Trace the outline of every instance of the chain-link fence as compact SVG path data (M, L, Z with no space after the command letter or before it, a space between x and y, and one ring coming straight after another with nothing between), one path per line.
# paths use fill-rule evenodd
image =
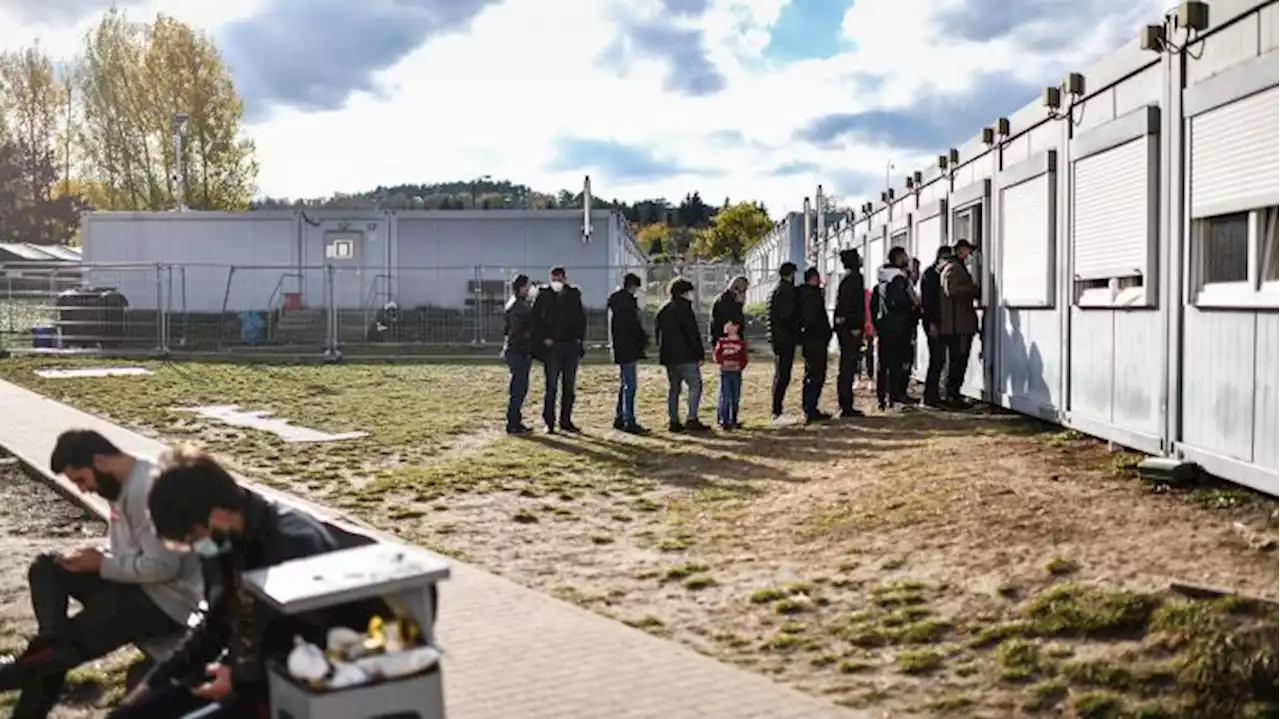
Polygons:
M523 273L539 284L547 281L542 274L526 268L497 265L398 267L391 271L331 266L310 267L191 264L72 264L0 263L0 348L13 352L147 354L156 353L322 355L349 353L384 356L421 353L495 356L503 342L505 306L514 277ZM692 281L700 326L708 329L712 305L742 268L724 264L654 264L647 266L565 266L569 281L580 289L587 318L586 344L591 351L606 352L609 346L607 300L629 272L641 276L643 314L649 328L675 277Z

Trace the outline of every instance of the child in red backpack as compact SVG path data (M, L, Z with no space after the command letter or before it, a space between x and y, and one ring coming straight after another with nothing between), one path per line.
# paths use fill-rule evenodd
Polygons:
M724 327L725 335L717 341L713 351L713 358L720 369L720 390L717 417L718 422L724 430L732 431L739 427L738 414L741 399L742 373L748 362L746 343L739 336L740 327L732 322L727 322Z

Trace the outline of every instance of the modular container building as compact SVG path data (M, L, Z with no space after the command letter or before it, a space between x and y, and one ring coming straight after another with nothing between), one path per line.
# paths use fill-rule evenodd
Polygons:
M567 268L570 280L581 287L587 307L602 308L608 295L628 270L643 274L648 262L624 217L611 210L592 210L592 236L584 240L582 210L386 211L287 210L240 213L207 212L91 213L83 218L84 258L89 284L114 287L127 296L131 309L179 308L192 313L271 311L286 305L368 311L393 300L402 307L461 308L481 296L501 301L514 274L522 272L540 281L554 265Z
M803 266L806 250L803 212L789 212L782 217L762 240L748 252L744 260L745 274L750 282L747 294L747 304L765 303L778 278L777 271L781 264L788 261L794 262L799 266Z
M868 282L889 247L898 243L929 262L940 245L967 239L980 249L968 261L982 292L977 303L984 329L975 342L963 389L969 396L1055 422L1141 451L1196 463L1208 472L1275 495L1280 451L1280 326L1280 255L1277 248L1280 165L1280 67L1277 2L1215 0L1211 5L1212 24L1181 52L1144 52L1136 40L1085 71L1085 95L1064 97L1062 111L1051 114L1038 99L1007 118L1010 132L984 143L981 135L957 148L938 148L948 167L933 166L914 187L895 186L894 197L828 233L828 254L845 244L864 251Z

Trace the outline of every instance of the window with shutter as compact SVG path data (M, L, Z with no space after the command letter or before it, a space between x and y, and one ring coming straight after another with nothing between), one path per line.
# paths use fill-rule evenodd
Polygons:
M1192 303L1206 307L1274 307L1280 304L1280 263L1277 244L1276 176L1280 173L1280 89L1274 87L1194 116L1190 121L1192 231L1191 235Z
M1002 303L1009 307L1053 307L1054 285L1052 279L1054 270L1052 194L1054 185L1052 173L1046 173L1000 190L1000 240L1001 244L1000 289Z

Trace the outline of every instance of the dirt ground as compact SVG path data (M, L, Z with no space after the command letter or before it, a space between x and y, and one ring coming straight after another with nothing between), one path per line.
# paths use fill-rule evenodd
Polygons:
M26 573L31 561L41 553L66 551L104 537L105 525L82 511L44 485L31 480L13 460L0 455L0 645L5 653L20 649L35 630L29 601ZM95 719L106 715L105 705L119 692L123 668L129 657L127 652L120 653L76 670L68 677L68 687L60 705L51 716L55 719ZM17 694L0 695L0 712L7 712Z
M584 434L507 438L499 422L506 377L501 367L345 365L333 367L152 364L153 376L81 380L39 380L31 370L60 361L22 360L0 364L0 375L157 436L205 444L251 476L353 513L377 526L616 619L850 706L872 709L879 715L970 716L1190 717L1275 716L1276 607L1237 600L1191 603L1167 592L1170 582L1195 582L1274 601L1278 582L1273 499L1214 482L1176 490L1144 483L1131 470L1138 457L1063 429L981 407L962 412L876 412L852 423L774 428L767 418L769 370L764 362L747 371L741 432L635 437L611 430L616 368L584 366L575 416ZM203 402L238 403L328 431L367 430L367 439L303 447L284 445L270 436L201 422L171 409ZM641 368L641 421L658 430L664 423L665 382L657 367ZM541 400L536 374L526 418L533 419ZM708 380L702 414L709 422L716 390ZM1259 686L1245 678L1271 676Z

